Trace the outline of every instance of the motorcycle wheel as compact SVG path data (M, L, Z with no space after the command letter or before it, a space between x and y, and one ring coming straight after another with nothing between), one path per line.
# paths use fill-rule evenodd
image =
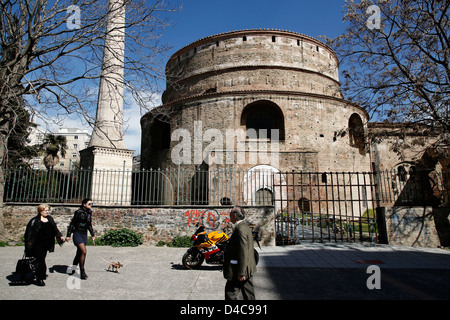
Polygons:
M256 265L257 265L259 261L259 254L256 250L255 248L254 250L255 261Z
M199 252L187 252L183 255L182 262L185 268L190 269L195 269L200 267L204 260L204 256Z

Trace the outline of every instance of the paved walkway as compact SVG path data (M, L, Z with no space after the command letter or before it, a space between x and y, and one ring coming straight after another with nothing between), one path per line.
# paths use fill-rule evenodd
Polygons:
M254 279L257 300L273 300L376 299L450 299L450 251L439 249L429 249L394 246L354 244L305 244L300 245L280 247L264 247L260 251L260 262ZM203 265L200 270L186 270L180 262L186 248L174 248L143 246L133 248L89 247L86 265L89 280L81 280L66 273L75 253L75 247L69 242L62 247L56 247L54 252L47 255L48 277L45 287L21 283L14 272L16 262L23 254L23 247L10 247L0 248L0 300L42 299L49 300L80 300L84 299L105 300L123 299L128 300L223 300L225 283L219 266ZM368 289L367 283L376 284L376 274L368 273L368 266L377 265L381 288ZM120 269L120 274L106 271L110 259L114 261L123 261L124 267Z

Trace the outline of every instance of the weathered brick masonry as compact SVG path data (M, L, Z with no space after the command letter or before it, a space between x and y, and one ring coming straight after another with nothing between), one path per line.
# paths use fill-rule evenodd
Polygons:
M109 229L127 228L143 234L144 243L155 244L161 240L168 242L172 240L175 236L190 235L195 231L197 222L203 224L212 230L223 229L230 225L228 221L230 208L224 207L152 207L112 207L104 206L95 208L93 218L93 226L97 235L101 235ZM3 209L3 219L6 233L5 238L9 240L19 241L24 234L28 221L37 214L37 205L30 205L6 205ZM246 220L255 230L260 232L262 239L261 243L265 245L275 245L274 222L273 207L244 207L247 214ZM62 205L52 205L51 214L54 218L61 232L65 235L70 221L78 206Z
M225 136L226 130L279 129L279 164L273 166L281 171L301 170L306 171L370 171L370 156L365 138L369 116L365 110L343 99L338 78L338 60L335 53L323 43L313 38L292 32L273 30L244 30L211 36L192 43L176 52L169 60L166 67L167 87L163 95L163 105L152 110L142 117L141 169L173 167L172 151L179 141L170 141L171 134L178 129L187 130L194 139L194 123L202 123L201 134L210 129L217 130ZM236 139L231 146L224 143L219 149L235 151L244 146L247 161L250 153L249 148L256 141L243 138ZM238 168L249 169L256 163L237 163ZM193 153L189 159L191 164L198 164ZM267 161L259 159L258 165L270 165ZM210 141L202 141L204 151Z

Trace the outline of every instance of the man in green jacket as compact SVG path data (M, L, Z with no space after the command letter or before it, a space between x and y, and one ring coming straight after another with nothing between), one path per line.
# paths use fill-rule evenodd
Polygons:
M225 290L225 300L237 300L239 292L242 292L244 300L255 300L255 296L253 282L253 275L256 271L256 264L255 259L252 233L247 224L243 221L245 217L245 213L243 209L239 207L234 207L230 213L230 221L235 225L234 230L226 250L224 259L223 272L224 278L227 279Z

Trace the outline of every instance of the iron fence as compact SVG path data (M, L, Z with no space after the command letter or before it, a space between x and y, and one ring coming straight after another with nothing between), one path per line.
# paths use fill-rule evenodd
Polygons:
M281 172L268 166L259 166L248 170L241 170L234 168L216 168L207 170L167 169L131 171L127 170L94 170L74 169L63 171L53 170L49 171L24 168L13 169L7 172L4 193L4 202L37 203L81 203L83 198L91 197L96 204L113 205L162 205L179 206L228 205L273 206L275 213L275 226L278 244L294 244L303 241L377 241L378 230L375 212L377 207L398 205L449 206L448 179L435 171L420 172L399 170L378 172Z
M377 205L376 190L377 186L373 173L347 172L292 172L280 175L280 192L276 194L275 203L277 208L276 227L278 244L295 244L306 240L313 241L369 241L376 242L377 232L375 209Z
M309 206L313 212L321 212L327 207L336 215L352 212L359 212L379 206L406 205L417 205L448 206L449 194L446 177L435 171L405 173L396 171L370 172L281 172L270 168L244 170L232 168L221 168L205 170L191 170L182 168L132 171L123 169L117 170L84 169L56 170L44 170L24 168L8 169L5 181L4 202L40 203L79 203L83 198L90 197L98 204L141 205L228 205L237 204L255 206L273 205L277 211L302 212ZM355 210L355 205L365 209Z
M450 192L448 188L450 181L448 174L444 171L425 170L419 171L412 169L406 171L401 165L397 169L393 170L378 172L374 177L378 185L377 192L377 196L379 200L380 206L449 206Z

